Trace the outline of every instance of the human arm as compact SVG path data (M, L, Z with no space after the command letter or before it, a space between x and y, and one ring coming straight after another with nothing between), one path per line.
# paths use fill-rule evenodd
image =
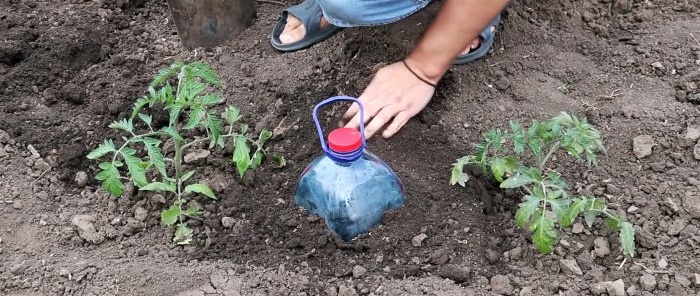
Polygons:
M382 134L386 138L391 137L428 104L434 93L434 87L422 81L421 78L435 84L442 78L456 57L466 49L469 45L489 23L508 4L509 0L446 0L434 20L405 59L406 66L401 62L393 63L380 69L363 93L359 98L363 105L365 113L365 135L368 139L388 123L389 124ZM358 106L354 103L343 116L340 122L340 126L359 128ZM410 67L415 74L405 66Z

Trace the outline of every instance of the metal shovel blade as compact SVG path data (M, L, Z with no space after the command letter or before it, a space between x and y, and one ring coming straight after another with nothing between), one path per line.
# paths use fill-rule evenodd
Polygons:
M186 50L191 50L198 47L211 48L219 45L233 38L246 28L251 25L256 16L256 8L254 0L167 0L177 31L182 43Z

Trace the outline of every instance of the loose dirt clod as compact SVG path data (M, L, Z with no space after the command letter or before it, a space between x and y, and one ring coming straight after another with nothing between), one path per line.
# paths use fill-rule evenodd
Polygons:
M574 275L583 275L583 273L577 263L576 260L570 259L563 259L561 260L560 261L560 267L564 272L565 274Z
M597 256L601 258L606 256L606 255L610 254L610 246L607 238L601 237L597 237L594 241L594 247L596 255Z
M655 145L653 138L649 135L641 135L633 138L633 151L636 157L639 159L643 158L652 154L652 149Z
M72 224L77 228L79 236L89 242L96 244L100 244L104 239L103 234L98 233L95 228L93 224L95 220L95 217L91 215L75 215L72 220Z
M508 276L502 275L495 275L490 279L490 283L492 290L492 292L503 295L510 295L513 288L511 285L510 280Z
M656 279L653 275L647 274L645 274L640 277L639 282L640 286L646 291L653 291L656 287L657 284Z
M693 218L700 218L700 193L693 191L689 191L685 193L682 203L684 210Z
M80 171L76 173L74 180L77 186L81 188L86 186L88 183L88 177L85 171Z
M415 247L420 247L425 239L427 239L428 236L426 234L422 233L413 238L412 241L412 245Z

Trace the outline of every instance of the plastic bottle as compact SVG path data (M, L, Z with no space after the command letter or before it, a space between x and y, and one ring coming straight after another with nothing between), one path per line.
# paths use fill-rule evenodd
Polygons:
M327 227L335 232L345 241L349 241L381 222L385 212L403 206L406 198L403 184L391 167L374 154L365 149L366 143L364 136L364 111L358 99L345 96L337 96L323 101L314 107L313 117L324 154L316 158L305 168L298 181L294 201L299 206L311 213L324 218ZM360 106L360 130L348 128L338 128L329 133L327 145L317 116L318 108L337 101L353 101Z

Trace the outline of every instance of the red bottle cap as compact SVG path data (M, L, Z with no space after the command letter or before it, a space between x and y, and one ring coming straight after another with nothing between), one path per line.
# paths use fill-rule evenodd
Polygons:
M329 148L335 152L340 153L347 153L355 151L362 146L362 135L358 130L350 128L337 128L330 133L328 137L328 142Z

